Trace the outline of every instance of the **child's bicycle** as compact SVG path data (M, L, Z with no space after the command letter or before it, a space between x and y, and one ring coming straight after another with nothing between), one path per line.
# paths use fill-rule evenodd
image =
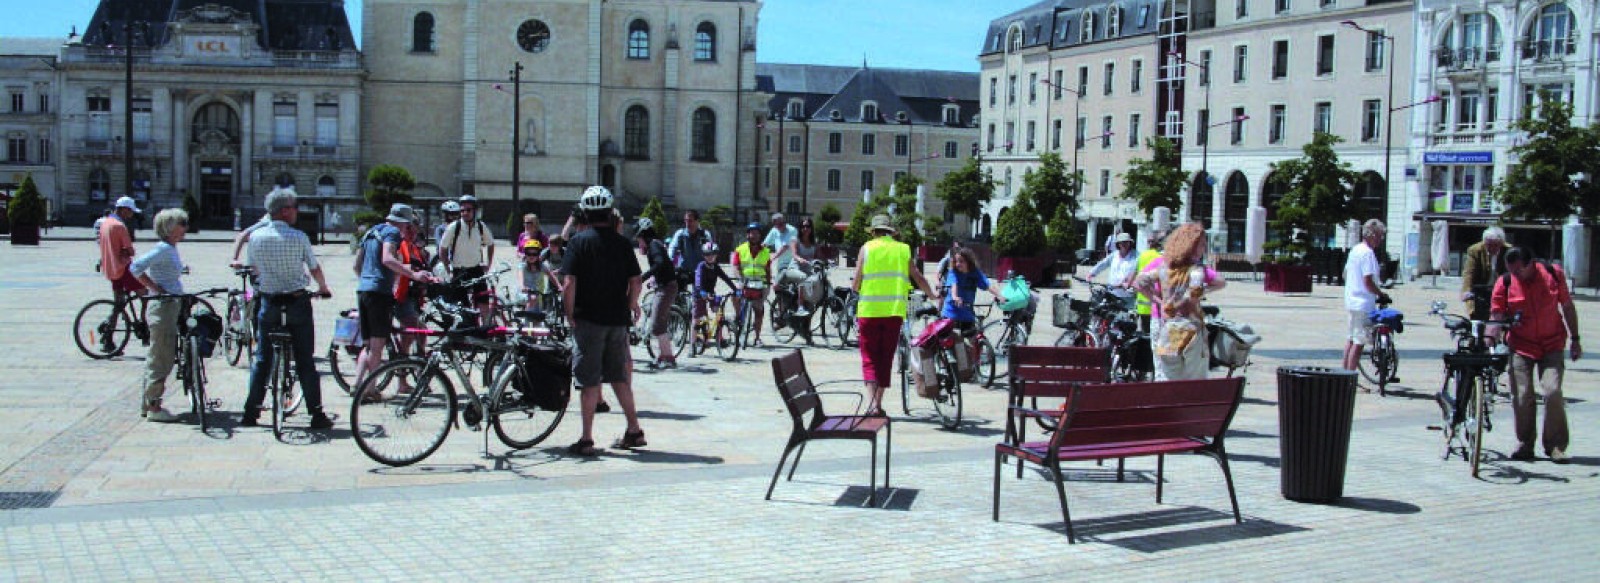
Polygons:
M719 358L732 359L737 353L739 347L734 340L735 336L726 312L726 307L733 296L732 292L726 294L714 295L706 298L706 313L694 323L692 338L692 356L704 355L714 349Z

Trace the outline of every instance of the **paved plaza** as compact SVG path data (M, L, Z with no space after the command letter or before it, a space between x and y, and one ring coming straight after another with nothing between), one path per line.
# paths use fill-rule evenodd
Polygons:
M738 363L696 358L676 371L645 373L641 349L635 386L650 447L582 459L564 453L580 428L575 407L547 442L518 453L459 428L438 452L416 466L389 469L360 453L348 432L349 399L327 378L322 386L337 428L325 433L294 431L280 444L268 429L237 427L248 370L209 360L211 394L221 403L208 434L189 424L146 424L136 413L144 350L134 343L123 358L95 362L71 343L71 319L85 302L108 295L87 230L61 230L39 247L0 245L0 249L0 580L592 579L597 580L970 580L1078 578L1172 580L1429 580L1483 578L1582 580L1600 564L1600 408L1595 405L1600 353L1568 365L1566 381L1574 463L1513 462L1510 407L1499 407L1487 444L1492 459L1477 480L1459 458L1444 462L1433 394L1441 380L1440 354L1453 346L1426 303L1455 296L1452 282L1413 281L1391 292L1408 318L1396 395L1359 395L1344 501L1328 505L1293 503L1280 496L1276 370L1281 365L1337 366L1345 327L1339 288L1320 286L1309 296L1268 295L1244 273L1210 299L1230 318L1253 324L1262 337L1228 444L1245 524L1235 526L1217 464L1196 455L1168 459L1164 503L1154 503L1155 460L1132 459L1127 482L1092 464L1075 465L1066 488L1081 542L1068 547L1053 487L1039 472L1005 476L1000 523L990 520L992 451L1004 428L1004 392L967 386L966 416L959 432L940 429L926 400L902 416L897 395L885 403L895 418L891 489L879 491L879 508L867 507L867 445L820 443L810 446L793 482L780 482L770 502L761 498L790 428L767 360L792 348L778 345L741 353ZM231 285L223 232L206 232L181 245L191 289ZM325 346L337 311L355 305L348 246L318 247L336 299L316 302L319 346ZM856 352L813 347L805 355L816 380L860 378ZM620 412L597 416L596 441L608 446L625 428ZM1583 333L1600 338L1600 316L1589 299L1579 299ZM1046 300L1031 341L1054 340ZM185 409L178 389L168 408Z

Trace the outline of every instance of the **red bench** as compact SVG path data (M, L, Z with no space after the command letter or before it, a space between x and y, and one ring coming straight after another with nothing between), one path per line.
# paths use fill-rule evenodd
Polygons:
M1243 396L1244 378L1228 378L1138 383L1088 384L1072 386L1065 409L1056 414L1056 428L1049 441L1005 442L995 445L993 497L993 520L998 521L1000 502L1000 466L1008 458L1045 467L1054 479L1070 542L1076 543L1063 484L1062 462L1150 456L1157 456L1156 501L1161 504L1164 478L1164 458L1166 454L1195 453L1216 459L1222 470L1236 522L1242 522L1224 446L1224 436ZM1036 410L1013 406L1009 416L1019 421L1047 414Z

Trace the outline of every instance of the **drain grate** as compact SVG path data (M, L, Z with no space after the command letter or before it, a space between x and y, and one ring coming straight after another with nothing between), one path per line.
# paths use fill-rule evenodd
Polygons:
M59 491L0 491L0 510L6 510L44 508L50 507L59 496Z

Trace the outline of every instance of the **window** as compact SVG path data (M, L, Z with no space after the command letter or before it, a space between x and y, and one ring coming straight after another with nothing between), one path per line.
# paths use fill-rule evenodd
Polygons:
M866 102L861 107L861 121L866 122L877 122L881 121L877 105L872 102Z
M420 12L413 18L412 43L411 52L426 53L432 53L435 49L435 21L433 15L428 12Z
M800 187L802 173L800 168L790 167L786 173L786 189L798 190Z
M641 19L636 19L630 23L628 31L626 56L630 59L650 59L650 33L648 23Z
M1572 54L1576 47L1573 36L1573 20L1571 11L1562 3L1552 3L1541 8L1534 25L1530 27L1526 41L1525 57L1540 60L1560 57Z
M1478 109L1481 101L1481 94L1475 90L1462 90L1457 98L1456 131L1476 131L1479 119Z
M989 105L992 107L997 105L997 92L998 78L990 78Z
M875 177L873 171L869 170L865 170L860 172L860 190L870 190L874 188Z
M1440 92L1440 99L1435 110L1436 119L1434 120L1438 131L1443 132L1449 130L1450 116L1450 108L1453 102L1452 97L1450 92Z
M297 134L297 104L289 98L280 98L273 104L273 131L272 152L277 153L292 153L298 141Z
M1208 145L1208 139L1210 124L1210 117L1208 109L1200 109L1197 116L1198 126L1197 145L1203 146Z
M1007 104L1015 104L1017 96L1017 75L1011 75L1008 79L1008 97Z
M1107 27L1106 38L1114 38L1121 35L1121 9L1115 6L1107 7L1106 13Z
M1379 124L1381 117L1381 101L1376 99L1363 100L1363 110L1361 130L1361 141L1366 142L1372 142L1377 140Z
M1203 87L1210 85L1210 76L1209 71L1212 64L1212 51L1208 49L1201 51L1199 64L1201 65L1199 85Z
M1149 5L1142 5L1140 7L1138 19L1138 25L1141 29L1148 25Z
M1112 116L1104 116L1102 120L1102 133L1100 137L1102 150L1111 148L1111 140L1113 133L1112 129L1114 121Z
M772 169L770 168L764 168L762 175L763 188L770 190L772 186L772 179L771 181Z
M1026 151L1031 152L1035 150L1036 139L1036 122L1031 120L1027 122L1026 129Z
M842 186L842 174L840 170L836 169L829 169L826 174L826 190L832 192L837 192L841 190Z
M1247 81L1248 55L1248 46L1244 45L1239 45L1234 48L1234 69L1233 82L1237 84Z
M40 113L50 113L50 98L48 94L42 92L37 95L38 111Z
M763 151L767 153L772 153L772 143L773 137L770 135L765 135L764 140Z
M10 92L10 111L13 113L23 113L25 106L25 94L20 90L14 90Z
M27 135L24 133L12 133L8 135L7 144L7 162L16 163L27 162Z
M94 94L86 96L86 110L89 114L86 140L104 142L110 140L110 100L108 96L99 94Z
M50 138L46 137L42 137L38 139L39 149L38 159L40 163L47 164L52 161L51 142Z
M1075 148L1080 149L1084 147L1086 142L1087 121L1087 117L1080 117L1076 119L1075 130Z
M1088 66L1080 66L1078 70L1077 94L1078 98L1087 95L1088 70Z
M1365 45L1364 58L1364 72L1376 72L1381 71L1385 68L1386 48L1386 41L1381 31L1368 33Z
M1287 75L1287 69L1289 57L1289 41L1285 40L1278 40L1273 42L1273 49L1271 79L1275 80L1284 79Z
M1140 93L1142 88L1143 61L1140 59L1134 59L1131 64L1130 81L1130 92L1136 94Z
M869 133L864 133L862 136L861 149L861 155L875 155L875 144L876 138L875 134Z
M1105 63L1104 68L1103 95L1112 95L1114 79L1115 63Z
M1319 7L1325 8L1333 6L1336 3L1335 0L1319 0Z
M1036 103L1037 99L1038 73L1030 73L1029 80L1028 103L1032 104Z
M1498 100L1498 88L1492 88L1487 91L1486 100L1486 115L1484 129L1487 131L1494 129L1494 125L1497 120Z
M1236 19L1240 19L1248 17L1248 0L1235 0L1235 15Z
M831 132L828 137L828 154L838 154L842 153L842 134L839 132Z
M1274 10L1275 14L1281 14L1287 12L1291 9L1291 4L1290 0L1274 0Z
M789 135L788 151L791 153L799 153L802 149L802 139L800 135Z
M695 41L694 60L704 62L714 61L716 49L716 28L711 22L702 22L697 26L695 34Z
M1055 70L1053 81L1051 85L1054 94L1053 97L1056 101L1062 99L1063 93L1062 85L1063 81L1064 71L1060 70Z
M643 105L633 105L626 110L624 124L624 154L628 159L644 160L649 159L649 126L650 122L648 110Z
M905 135L895 135L894 155L898 157L909 157L909 136Z
M1140 136L1141 114L1137 113L1132 113L1129 118L1128 137L1128 147L1135 148L1139 146Z
M691 135L691 156L693 161L716 162L716 116L709 108L701 107L692 114Z
M1320 76L1333 74L1334 68L1334 35L1323 35L1318 37L1318 50L1316 64L1316 74Z
M1006 151L1009 152L1013 149L1016 139L1016 128L1014 122L1007 122L1005 126L1005 142L1004 146Z
M947 141L945 144L942 156L943 158L953 160L959 158L958 143L954 141Z
M1094 18L1094 13L1086 10L1083 15L1079 35L1079 42L1084 43L1089 42L1093 38Z
M1285 129L1286 115L1286 106L1281 104L1276 104L1271 106L1269 117L1269 129L1268 144L1279 144L1283 142Z
M136 97L132 100L133 130L132 140L134 144L148 145L152 138L152 102L149 96Z
M995 125L991 123L988 127L987 138L987 151L991 152L995 149L996 139L996 129Z
M1317 102L1314 107L1314 120L1313 131L1316 133L1332 133L1331 124L1332 106L1331 102Z
M1100 169L1099 195L1103 197L1110 195L1111 177L1111 173L1109 169Z
M1059 150L1061 147L1062 120L1058 119L1053 121L1053 126L1051 130L1050 149L1053 150Z
M91 199L96 201L105 200L110 190L110 177L109 172L102 168L96 168L89 173L88 180L89 189L91 194Z
M792 99L787 105L787 117L791 119L801 119L805 118L805 110L804 101L797 99Z
M943 116L943 123L947 126L960 126L960 107L957 105L945 105L942 110Z
M1557 103L1572 103L1572 85L1568 83L1549 83L1541 85L1523 84L1523 103L1529 113L1536 114L1539 106L1547 97L1549 101ZM1448 100L1448 94L1441 94L1441 100Z
M339 106L334 103L317 103L314 109L315 119L314 154L334 154L339 143Z
M1241 107L1236 107L1232 110L1230 144L1233 145L1239 145L1243 143L1245 115L1245 109Z

